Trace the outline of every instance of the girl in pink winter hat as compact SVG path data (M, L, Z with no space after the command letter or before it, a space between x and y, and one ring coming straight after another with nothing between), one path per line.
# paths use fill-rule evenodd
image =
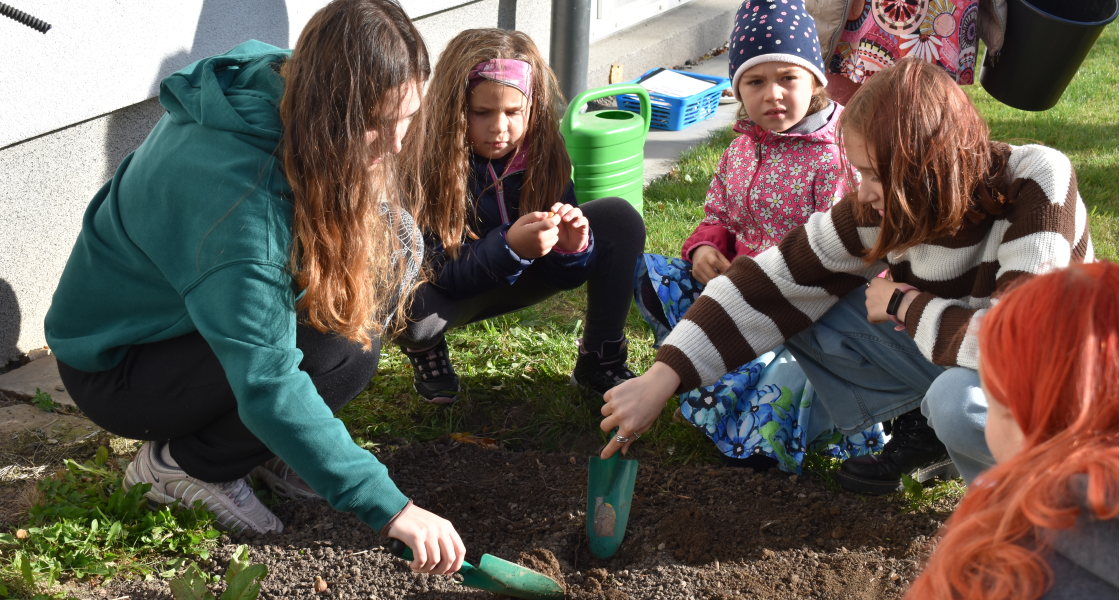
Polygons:
M753 256L779 243L786 233L805 222L812 213L826 211L846 190L840 148L835 142L835 126L844 108L828 98L823 63L814 21L805 11L803 0L748 1L739 9L729 44L729 70L734 94L743 104L734 130L740 134L723 155L706 196L704 218L683 245L680 259L645 253L637 266L634 295L640 310L655 332L655 347L661 343L710 280L721 275L737 255ZM791 472L800 472L804 452L811 448L844 458L878 450L884 442L880 426L852 436L840 435L824 411L811 411L813 390L792 356L780 347L724 375L716 384L681 394L679 413L710 436L730 464L762 468L774 465Z

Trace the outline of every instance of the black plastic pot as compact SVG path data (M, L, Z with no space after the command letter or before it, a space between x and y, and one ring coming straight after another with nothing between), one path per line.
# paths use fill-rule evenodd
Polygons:
M1007 27L1003 46L998 53L990 54L986 49L979 81L991 95L1002 103L1021 110L1042 111L1051 108L1057 103L1105 26L1117 18L1118 0L1008 0Z

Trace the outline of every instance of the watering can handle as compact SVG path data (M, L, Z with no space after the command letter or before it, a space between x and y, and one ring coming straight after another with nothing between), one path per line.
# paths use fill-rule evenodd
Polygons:
M573 129L573 119L582 106L594 100L625 94L634 94L638 97L641 107L641 113L645 126L645 133L648 133L651 125L652 107L648 90L639 84L616 84L583 92L573 99L563 117L560 128L563 136L567 137Z

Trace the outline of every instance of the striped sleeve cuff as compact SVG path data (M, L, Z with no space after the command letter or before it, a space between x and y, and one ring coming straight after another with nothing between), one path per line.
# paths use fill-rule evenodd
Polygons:
M956 366L976 368L977 356L973 317L979 313L962 301L939 298L927 292L922 292L911 304L907 311L906 320L907 331L913 338L919 349L926 358L935 364L949 367Z
M674 346L663 345L659 350L656 356L656 362L662 362L674 370L682 381L674 393L679 394L700 387L700 378L691 362L685 354Z

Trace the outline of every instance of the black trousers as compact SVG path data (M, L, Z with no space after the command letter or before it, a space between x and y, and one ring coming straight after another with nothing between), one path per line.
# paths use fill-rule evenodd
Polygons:
M105 372L84 372L58 361L59 372L67 390L78 406L93 422L107 431L123 437L147 441L171 440L171 456L189 475L208 482L225 482L241 477L275 455L240 421L234 395L221 365L205 339L198 332L159 342L132 346L120 364ZM298 368L309 374L323 400L335 413L363 390L375 373L379 357L379 344L376 339L370 352L334 333L323 333L301 323L297 328L297 347L305 354Z
M584 335L585 347L598 350L603 342L616 340L622 337L633 294L632 288L637 260L644 249L646 232L642 217L627 201L620 198L603 198L579 206L588 220L595 238L597 256L594 268L587 280L587 306ZM403 347L413 349L428 348L440 341L447 330L532 306L562 291L548 283L542 270L546 265L542 261L533 263L511 286L502 286L470 298L454 299L445 295L440 288L430 283L425 283L417 290L410 312L410 324L403 334L394 341Z

